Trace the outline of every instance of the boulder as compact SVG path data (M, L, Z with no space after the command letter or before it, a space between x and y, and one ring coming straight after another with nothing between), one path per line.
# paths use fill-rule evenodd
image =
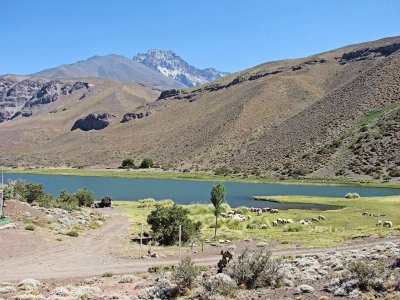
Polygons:
M123 117L121 121L121 123L123 123L127 122L131 120L145 118L143 117L147 117L152 113L148 112L142 112L140 113L126 113Z
M84 131L96 130L100 130L105 128L110 125L115 118L115 116L111 114L105 113L98 113L94 114L89 114L84 116L80 118L76 121L71 129L71 131L78 129L80 129Z

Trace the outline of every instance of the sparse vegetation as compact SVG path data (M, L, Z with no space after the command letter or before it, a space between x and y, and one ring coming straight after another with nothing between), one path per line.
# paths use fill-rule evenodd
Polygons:
M190 256L183 259L182 259L178 266L174 269L173 274L173 278L181 294L185 293L185 291L194 287L195 280L196 278L199 274L200 273L198 269L191 260Z
M102 274L102 277L108 278L106 277L112 277L114 275L113 272L106 272Z
M35 229L35 226L32 224L28 224L25 226L25 230L32 231L36 230Z
M265 287L275 287L281 284L284 275L280 271L282 267L280 260L272 259L271 257L271 253L267 252L263 248L255 251L251 251L246 249L232 262L228 266L224 271L228 275L235 281L238 287L243 287L250 289Z
M79 233L75 230L71 230L69 232L68 230L65 234L68 236L73 237L78 237L79 235Z

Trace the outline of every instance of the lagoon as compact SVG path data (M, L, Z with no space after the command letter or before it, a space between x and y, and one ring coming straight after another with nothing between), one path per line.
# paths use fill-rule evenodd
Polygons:
M95 197L100 198L107 196L117 200L136 200L145 198L164 199L171 199L178 204L209 203L210 191L214 181L207 181L172 179L145 179L86 176L58 175L30 174L16 173L4 173L4 180L14 180L21 179L27 182L42 183L46 192L56 195L63 189L73 192L80 188L85 188L94 192ZM295 203L284 203L252 200L251 196L262 195L268 196L281 195L299 195L333 197L342 197L349 192L354 192L364 196L391 196L400 194L400 189L369 187L299 184L261 183L237 182L225 182L227 193L226 201L233 207L243 206L268 207L285 209L290 208L305 208L324 209L337 208L326 205Z

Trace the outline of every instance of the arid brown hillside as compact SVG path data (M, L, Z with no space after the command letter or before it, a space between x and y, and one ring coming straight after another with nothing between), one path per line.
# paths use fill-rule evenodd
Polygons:
M22 120L14 120L0 124L0 138L8 137L8 141L0 146L0 163L10 165L16 164L39 165L115 165L128 155L139 160L145 156L152 156L162 164L182 168L209 170L224 166L234 170L268 175L291 176L371 176L382 178L395 174L400 162L398 151L384 151L389 143L394 150L399 140L397 129L399 120L395 115L400 105L400 36L362 44L350 46L304 58L266 63L244 71L226 76L208 84L188 90L173 90L163 92L157 101L149 103L130 111L135 114L144 113L146 117L132 119L123 123L115 122L103 130L84 132L80 130L69 131L78 115L63 119L49 114ZM87 111L116 114L115 106L118 101L120 90L114 90L113 102L106 97L100 99L101 110L94 111L94 106L87 107ZM379 144L372 148L372 141L368 138L358 141L360 134L380 131ZM65 125L55 130L48 129L61 122ZM367 149L375 159L369 161L365 155ZM381 167L377 170L368 171L370 166ZM29 142L32 137L38 140L34 145ZM377 160L381 165L375 166Z

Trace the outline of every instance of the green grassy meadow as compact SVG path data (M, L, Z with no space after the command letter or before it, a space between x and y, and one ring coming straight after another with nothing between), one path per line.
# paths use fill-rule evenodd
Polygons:
M314 203L341 206L339 209L325 211L305 209L296 209L282 210L277 214L264 213L259 216L251 212L245 207L235 208L245 215L250 215L250 219L242 222L228 218L220 218L217 240L222 239L236 240L245 239L256 239L264 241L274 241L279 242L286 247L291 245L303 248L312 247L324 247L344 245L349 241L367 237L383 238L388 235L398 236L400 232L400 196L380 197L365 197L354 199L331 197L287 196L255 196L258 200L262 201L266 199L275 201L286 202ZM173 205L171 200L158 201L150 200L142 200L141 202L135 201L118 201L114 204L131 220L130 232L139 234L142 221L145 225L145 231L151 231L146 222L147 216L157 205ZM201 233L203 239L213 239L214 225L213 205L201 204L184 205L190 212L190 217L196 221L201 221L203 225ZM325 221L315 222L311 225L301 225L296 223L302 219L310 219L322 214L326 219ZM289 224L273 227L271 222L278 218L291 219L297 224ZM383 221L390 220L394 224L393 228L384 228L375 225L378 219ZM361 216L364 211L385 216L378 217ZM261 224L267 224L269 229L260 229ZM230 207L226 204L225 211L230 211Z

